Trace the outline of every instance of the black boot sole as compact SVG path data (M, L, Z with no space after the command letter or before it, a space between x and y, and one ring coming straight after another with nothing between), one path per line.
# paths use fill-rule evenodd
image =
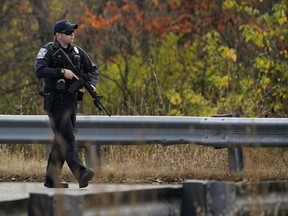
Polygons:
M86 170L84 174L81 176L81 180L79 182L79 187L82 188L87 187L89 183L89 181L93 179L94 175L94 173L91 169L87 169L89 170Z

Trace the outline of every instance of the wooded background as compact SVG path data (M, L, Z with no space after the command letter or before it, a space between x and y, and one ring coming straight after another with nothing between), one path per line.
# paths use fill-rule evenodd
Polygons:
M288 59L287 0L245 0L241 1L231 0L152 0L148 1L138 0L119 0L115 1L103 0L62 1L50 0L0 0L0 40L1 44L0 57L0 91L1 97L0 110L1 114L44 114L42 107L42 97L38 95L42 83L34 75L34 63L37 53L41 46L53 40L52 27L57 20L66 19L73 23L78 23L80 27L76 32L75 42L87 52L100 69L100 80L96 91L105 97L101 101L113 115L163 115L208 116L225 113L240 113L245 117L286 117L288 107L287 98ZM83 102L79 106L79 111L84 114L100 114L87 93Z

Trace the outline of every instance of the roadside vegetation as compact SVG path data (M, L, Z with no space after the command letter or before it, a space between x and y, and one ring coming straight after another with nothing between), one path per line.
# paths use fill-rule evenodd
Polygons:
M98 183L142 183L147 184L180 183L186 180L191 179L213 180L243 182L254 182L274 180L284 180L288 179L287 166L288 151L283 149L247 148L244 149L244 169L238 173L234 173L229 170L228 162L227 149L217 149L193 145L177 145L169 146L153 145L147 146L102 146L102 162L100 167L96 166L94 168L96 172L93 182ZM0 156L2 164L0 168L0 181L43 181L47 160L48 153L45 149L49 149L49 146L37 145L30 145L27 153L24 149L13 153L9 150L9 146L2 146ZM66 163L62 172L62 179L69 181L75 181ZM85 157L83 152L82 156L85 162Z

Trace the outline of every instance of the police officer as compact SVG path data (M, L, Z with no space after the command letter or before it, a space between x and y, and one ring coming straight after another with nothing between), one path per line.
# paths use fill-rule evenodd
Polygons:
M77 75L63 65L63 63L54 58L53 55L59 48L63 49L73 63L82 70L89 83L94 89L99 77L99 72L96 65L91 61L89 57L83 49L73 44L76 29L78 28L78 24L73 24L65 20L59 20L54 25L54 41L48 43L39 50L35 63L35 72L37 77L43 80L42 96L44 96L44 108L48 114L52 129L54 134L54 138L48 160L44 186L51 188L68 188L68 183L60 181L60 174L65 160L73 174L78 181L80 188L87 187L90 181L94 177L94 173L92 169L86 167L81 160L75 142L74 129L75 125L77 108L77 100L81 100L83 91L80 89L74 93L67 91L73 82L76 82L78 79Z

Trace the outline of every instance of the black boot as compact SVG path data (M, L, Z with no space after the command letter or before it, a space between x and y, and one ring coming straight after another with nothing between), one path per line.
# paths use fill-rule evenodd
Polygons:
M94 171L91 169L86 169L86 170L82 175L79 180L79 187L82 188L87 187L89 183L90 179L91 181L94 176Z

